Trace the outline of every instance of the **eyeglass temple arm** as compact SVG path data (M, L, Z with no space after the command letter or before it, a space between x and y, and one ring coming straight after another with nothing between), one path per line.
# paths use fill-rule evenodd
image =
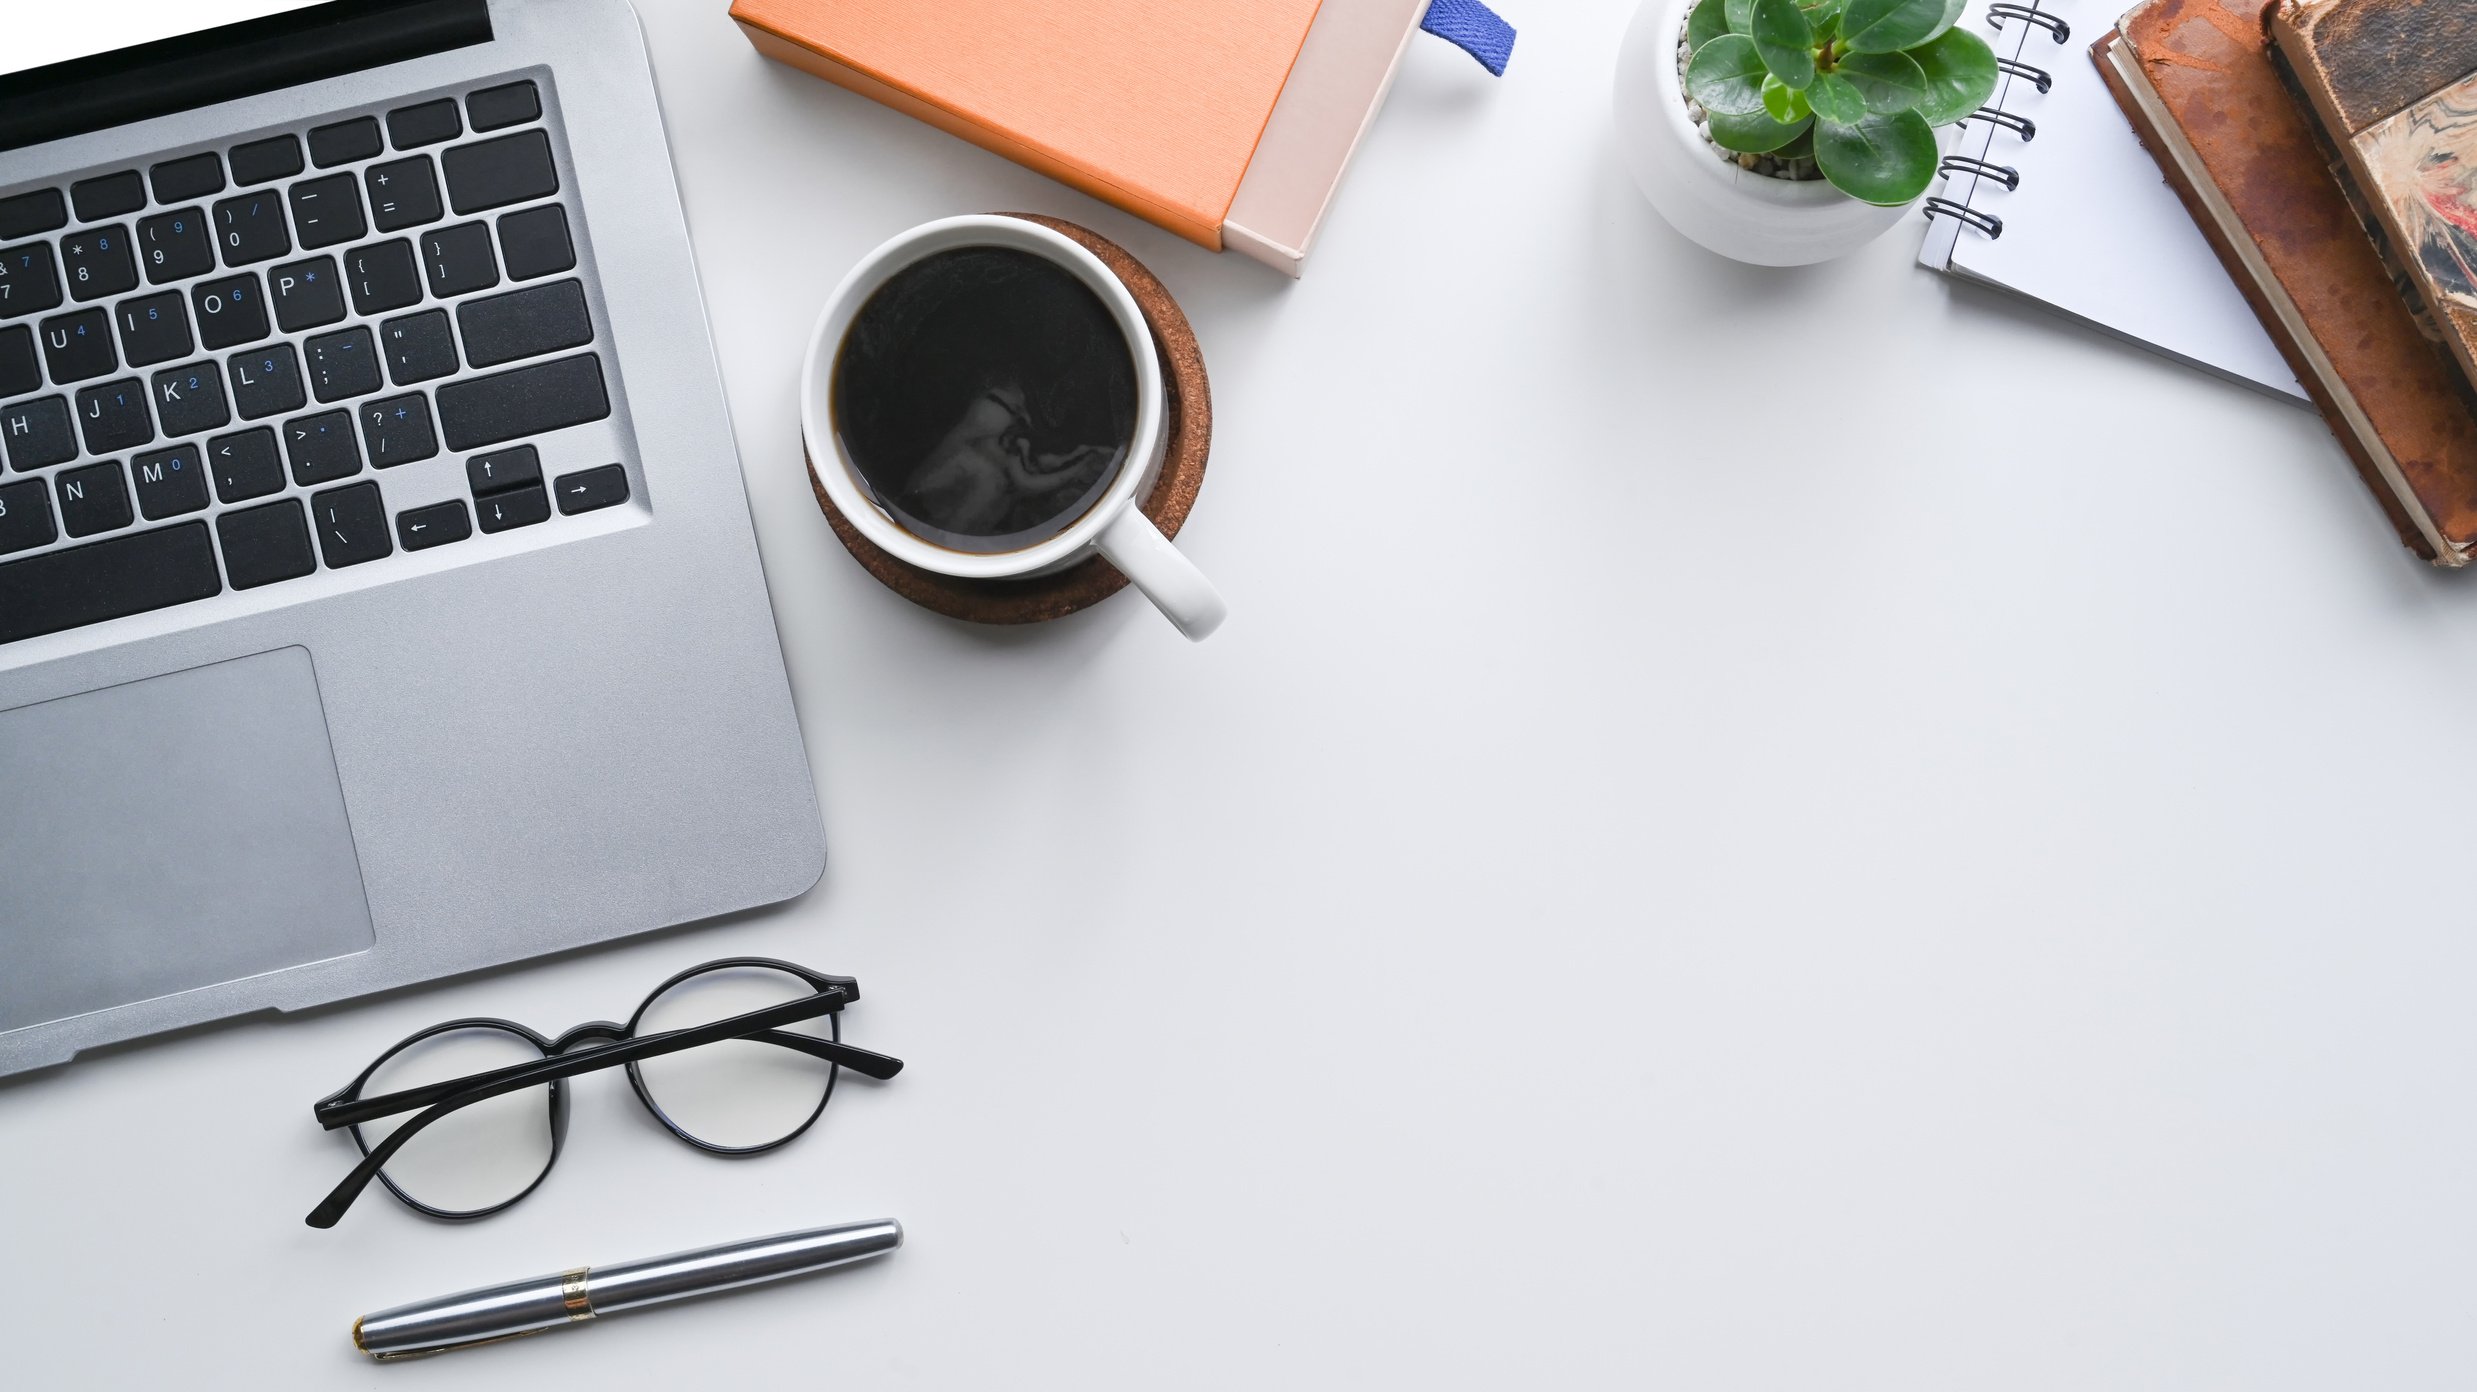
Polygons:
M369 1098L346 1099L349 1087L313 1105L314 1117L324 1129L332 1130L429 1106L463 1091L520 1075L529 1084L545 1080L541 1071L549 1062L572 1063L580 1066L550 1076L565 1077L642 1057L652 1057L696 1044L681 1044L620 1058L616 1051L633 1044L670 1040L682 1031L669 1031L557 1055L555 1060L536 1060ZM902 1069L902 1060L827 1039L789 1033L764 1026L754 1012L698 1027L739 1026L728 1033L697 1041L701 1043L738 1036L798 1050L878 1079L890 1078ZM788 1023L836 1008L830 1003L824 1011L803 1012ZM818 997L785 1004L806 1005Z
M826 1013L842 1002L840 992L830 992L690 1028L641 1037L598 1048L523 1064L447 1084L451 1094L412 1118L377 1145L304 1220L312 1227L331 1228L384 1166L406 1143L427 1126L464 1107L514 1091L649 1057L654 1057L730 1038L778 1033L773 1027ZM901 1068L900 1061L854 1049L871 1060L893 1065L886 1075ZM332 1127L353 1124L348 1119L330 1122L321 1114L322 1124ZM331 1109L335 1115L354 1110L349 1104ZM391 1106L382 1116L406 1108ZM829 1044L833 1041L809 1040L810 1044Z
M793 1049L880 1080L890 1079L901 1071L905 1064L901 1059L831 1040L770 1029L745 1038Z

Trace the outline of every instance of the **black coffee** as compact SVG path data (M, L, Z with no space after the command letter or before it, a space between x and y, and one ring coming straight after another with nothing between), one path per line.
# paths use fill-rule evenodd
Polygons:
M913 535L951 549L985 554L1023 549L1063 532L1095 505L1127 459L1137 413L1135 371L1127 341L1103 301L1077 277L1043 257L1008 248L978 247L941 252L905 268L869 297L844 337L831 382L834 418L845 452L880 506Z

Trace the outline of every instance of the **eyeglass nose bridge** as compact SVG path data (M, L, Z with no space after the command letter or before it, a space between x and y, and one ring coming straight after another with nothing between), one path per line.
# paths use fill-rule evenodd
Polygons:
M591 1042L614 1043L629 1038L627 1027L620 1023L608 1021L589 1021L569 1029L552 1042L550 1053L555 1056L563 1054L580 1045Z

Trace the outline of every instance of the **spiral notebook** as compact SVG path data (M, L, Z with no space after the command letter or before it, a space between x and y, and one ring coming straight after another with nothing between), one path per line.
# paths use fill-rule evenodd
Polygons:
M2308 396L2110 96L2090 56L2089 46L2111 28L2125 0L1972 0L1964 20L1991 43L2006 71L1987 107L1966 122L1925 207L1930 225L1918 258L1921 265L2010 291L2174 359L2309 407Z

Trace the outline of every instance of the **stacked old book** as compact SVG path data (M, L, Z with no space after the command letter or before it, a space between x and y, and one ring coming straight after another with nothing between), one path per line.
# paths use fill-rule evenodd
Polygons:
M2144 0L2095 46L2094 57L2118 101L2409 545L2438 564L2458 567L2477 557L2477 216L2477 5L2457 0Z

